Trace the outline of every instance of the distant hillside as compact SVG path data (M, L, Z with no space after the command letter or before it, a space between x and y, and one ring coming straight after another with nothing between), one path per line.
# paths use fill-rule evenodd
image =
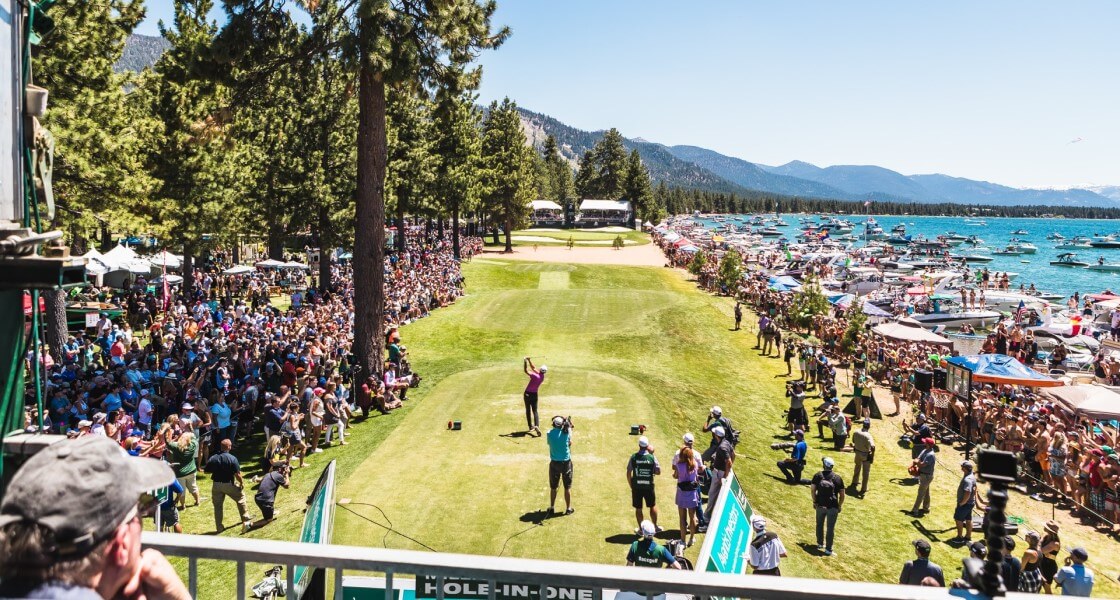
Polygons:
M851 195L831 186L808 180L768 172L757 165L741 159L726 156L711 150L693 146L678 145L667 148L673 155L682 160L702 165L720 177L746 188L756 190L765 190L792 196L847 199Z
M161 36L151 36L131 34L125 44L121 59L114 66L114 71L119 72L129 71L138 72L154 65L160 57L169 47L169 42Z
M637 149L655 185L663 180L667 186L747 196L757 195L758 191L753 191L728 180L697 164L677 158L664 145L633 139L623 139L627 150ZM584 153L589 150L602 138L604 131L590 132L574 128L546 115L519 108L522 116L523 128L530 143L537 149L541 149L548 135L553 135L566 159L576 168Z

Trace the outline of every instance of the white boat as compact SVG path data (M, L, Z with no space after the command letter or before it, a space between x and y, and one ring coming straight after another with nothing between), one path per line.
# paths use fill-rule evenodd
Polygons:
M1028 231L1022 229L1018 229L1010 233L1013 235L1023 235L1021 236L1029 235Z
M1088 262L1075 260L1076 256L1076 253L1063 253L1058 256L1058 259L1049 263L1051 266L1068 267L1085 267L1090 266Z
M1062 234L1055 232L1050 234L1045 238L1048 240L1058 240L1056 241L1064 240L1065 238Z
M1020 241L1015 244L1022 252L1024 254L1035 254L1038 250L1037 246L1027 242Z
M1055 249L1086 249L1091 248L1091 241L1089 238L1082 236L1077 236L1071 239L1062 241L1061 243L1055 245Z
M1089 265L1085 267L1088 270L1106 272L1120 272L1120 264L1114 263L1107 263L1099 262L1096 264Z
M931 328L941 326L949 328L958 328L966 324L975 327L984 327L990 324L994 324L1003 318L1001 313L990 310L965 310L961 311L946 311L922 314L914 314L910 316L924 327Z

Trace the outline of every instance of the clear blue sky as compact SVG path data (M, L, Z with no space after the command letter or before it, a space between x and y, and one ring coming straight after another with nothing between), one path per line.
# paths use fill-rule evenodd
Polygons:
M565 0L561 2L504 0L495 21L513 28L513 36L500 50L483 54L482 101L511 97L522 106L586 130L616 127L625 135L663 143L698 145L762 164L779 164L796 159L819 164L876 164L908 174L937 172L1025 187L1061 187L1086 184L1120 184L1120 2L1109 0L1071 2L941 0L928 3L796 1ZM150 0L150 15L141 32L152 33L155 19L168 17L171 0Z

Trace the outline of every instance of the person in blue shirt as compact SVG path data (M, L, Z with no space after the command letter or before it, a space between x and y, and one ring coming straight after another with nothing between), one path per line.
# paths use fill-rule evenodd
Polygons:
M563 479L566 510L564 514L571 514L575 511L571 506L571 496L570 489L572 484L573 472L570 449L571 443L571 431L573 427L570 421L556 415L552 422L553 427L546 436L550 457L549 473L550 493L550 506L548 510L549 515L555 514L555 505L559 482Z
M123 402L120 393L120 387L117 383L112 385L110 393L105 396L103 403L103 407L106 413L114 412L122 406Z
M1095 577L1093 571L1084 565L1088 558L1087 551L1081 547L1076 547L1071 550L1067 565L1060 569L1053 579L1062 589L1062 595L1066 596L1089 597L1094 586Z
M787 483L796 484L800 484L803 470L805 465L805 460L807 452L807 444L804 440L804 432L799 429L794 431L797 441L794 445L790 457L777 462L777 466L785 476Z
M232 440L234 434L231 424L231 418L232 410L226 402L225 397L220 394L216 394L217 398L210 408L210 412L216 429L218 433L216 442L220 442L223 440Z

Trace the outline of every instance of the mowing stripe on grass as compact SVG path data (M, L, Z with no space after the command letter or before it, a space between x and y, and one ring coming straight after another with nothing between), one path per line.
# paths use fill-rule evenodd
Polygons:
M557 290L568 289L570 286L570 272L540 272L539 279L538 289L545 290Z

